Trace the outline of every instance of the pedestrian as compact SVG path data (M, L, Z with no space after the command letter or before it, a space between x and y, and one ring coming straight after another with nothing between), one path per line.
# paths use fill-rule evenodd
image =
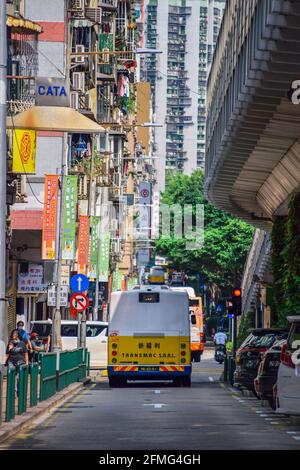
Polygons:
M40 340L37 333L36 332L32 332L30 336L30 341L32 349L31 348L30 355L30 359L33 363L34 361L34 360L38 358L38 353L41 352L45 352L46 350L46 345L44 345L42 340Z
M24 323L23 321L19 321L17 324L18 335L19 335L20 340L24 342L29 350L32 350L32 348L29 335L24 328Z
M18 392L18 379L20 366L24 364L28 366L28 350L24 341L20 340L19 333L18 329L14 329L11 333L9 341L7 346L5 358L5 365L10 369L15 368L16 374L16 387L15 391Z

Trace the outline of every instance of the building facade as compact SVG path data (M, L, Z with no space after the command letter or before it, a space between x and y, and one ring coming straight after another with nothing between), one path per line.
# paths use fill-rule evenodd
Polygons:
M132 235L133 204L138 204L140 182L148 182L150 186L155 182L155 171L151 158L149 129L140 129L145 121L151 121L150 85L137 83L138 67L135 51L140 44L143 18L143 1L117 0L53 0L46 9L41 1L34 0L7 1L7 28L9 45L7 111L9 125L8 136L8 189L7 193L8 215L7 257L8 332L21 317L28 327L31 320L51 317L54 309L47 303L47 288L58 281L57 264L59 244L54 259L46 259L42 254L43 226L45 218L45 175L58 175L61 189L67 176L76 178L76 204L72 215L75 225L75 248L74 257L62 259L62 271L67 285L72 274L80 272L88 276L93 287L90 295L91 305L95 305L97 278L105 295L98 291L100 298L98 311L89 310L90 318L105 318L105 310L110 292L134 283L137 275L136 245ZM38 111L36 82L43 79L62 80L70 89L68 107L72 108L75 118L88 118L87 122L102 130L97 135L87 131L73 132L46 130L36 132L35 170L30 174L13 168L15 124L29 108L33 114ZM88 218L86 262L82 268L79 261L79 244L80 222L84 217ZM140 97L147 95L142 115L138 112ZM94 221L100 217L103 223L92 235ZM49 110L59 116L59 108L65 113L65 109L50 105ZM69 318L69 306L62 309L62 318ZM107 260L106 267L100 266L105 254ZM93 272L93 251L96 257L96 267ZM106 240L105 253L101 247L102 240ZM55 240L59 239L59 229L57 224Z
M160 50L163 53L156 56L149 56L143 63L143 77L151 83L153 102L153 112L157 123L164 126L155 130L154 137L154 152L157 168L159 189L163 189L165 184L166 171L179 171L189 174L198 167L204 167L205 145L206 87L209 66L220 25L225 1L187 0L148 0L145 5L145 20L144 40L146 47Z
M298 228L300 169L299 134L299 92L298 88L300 72L298 57L299 34L294 22L295 17L300 13L298 2L228 0L212 63L207 93L206 181L205 185L207 198L217 207L245 220L264 232L256 232L251 250L252 256L248 257L243 283L245 299L243 313L247 313L251 305L258 305L265 286L274 283L275 324L282 325L286 323L286 315L299 310L299 264L298 257L299 249L297 236ZM270 279L268 271L265 267L270 257L274 279ZM270 324L270 312L258 323L266 326ZM268 299L264 304L269 306L272 300Z

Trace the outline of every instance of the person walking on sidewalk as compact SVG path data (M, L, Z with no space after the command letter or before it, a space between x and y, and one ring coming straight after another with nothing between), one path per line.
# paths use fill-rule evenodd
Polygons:
M5 358L5 365L9 368L15 368L16 372L16 393L18 390L18 378L20 366L26 364L28 367L28 350L24 341L21 341L19 337L19 331L15 328L11 333L9 341L7 346Z

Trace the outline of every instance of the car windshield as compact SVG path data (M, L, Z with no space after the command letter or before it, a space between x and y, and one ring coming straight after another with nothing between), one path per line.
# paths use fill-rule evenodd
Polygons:
M252 334L248 336L248 337L241 346L241 348L249 347L254 348L270 348L273 344L276 339L279 339L279 335L275 333L269 333L262 335L258 335Z

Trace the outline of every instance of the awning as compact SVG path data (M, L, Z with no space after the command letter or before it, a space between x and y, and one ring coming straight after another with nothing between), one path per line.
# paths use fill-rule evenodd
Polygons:
M22 18L15 17L10 15L7 16L6 24L9 28L13 28L14 29L18 32L23 31L28 31L36 33L40 33L42 32L42 28L38 23Z
M104 132L105 129L92 120L84 116L79 112L72 108L64 107L40 106L34 106L12 117L11 116L7 117L7 129L30 129L38 131L54 131L72 133L84 133L91 134Z

